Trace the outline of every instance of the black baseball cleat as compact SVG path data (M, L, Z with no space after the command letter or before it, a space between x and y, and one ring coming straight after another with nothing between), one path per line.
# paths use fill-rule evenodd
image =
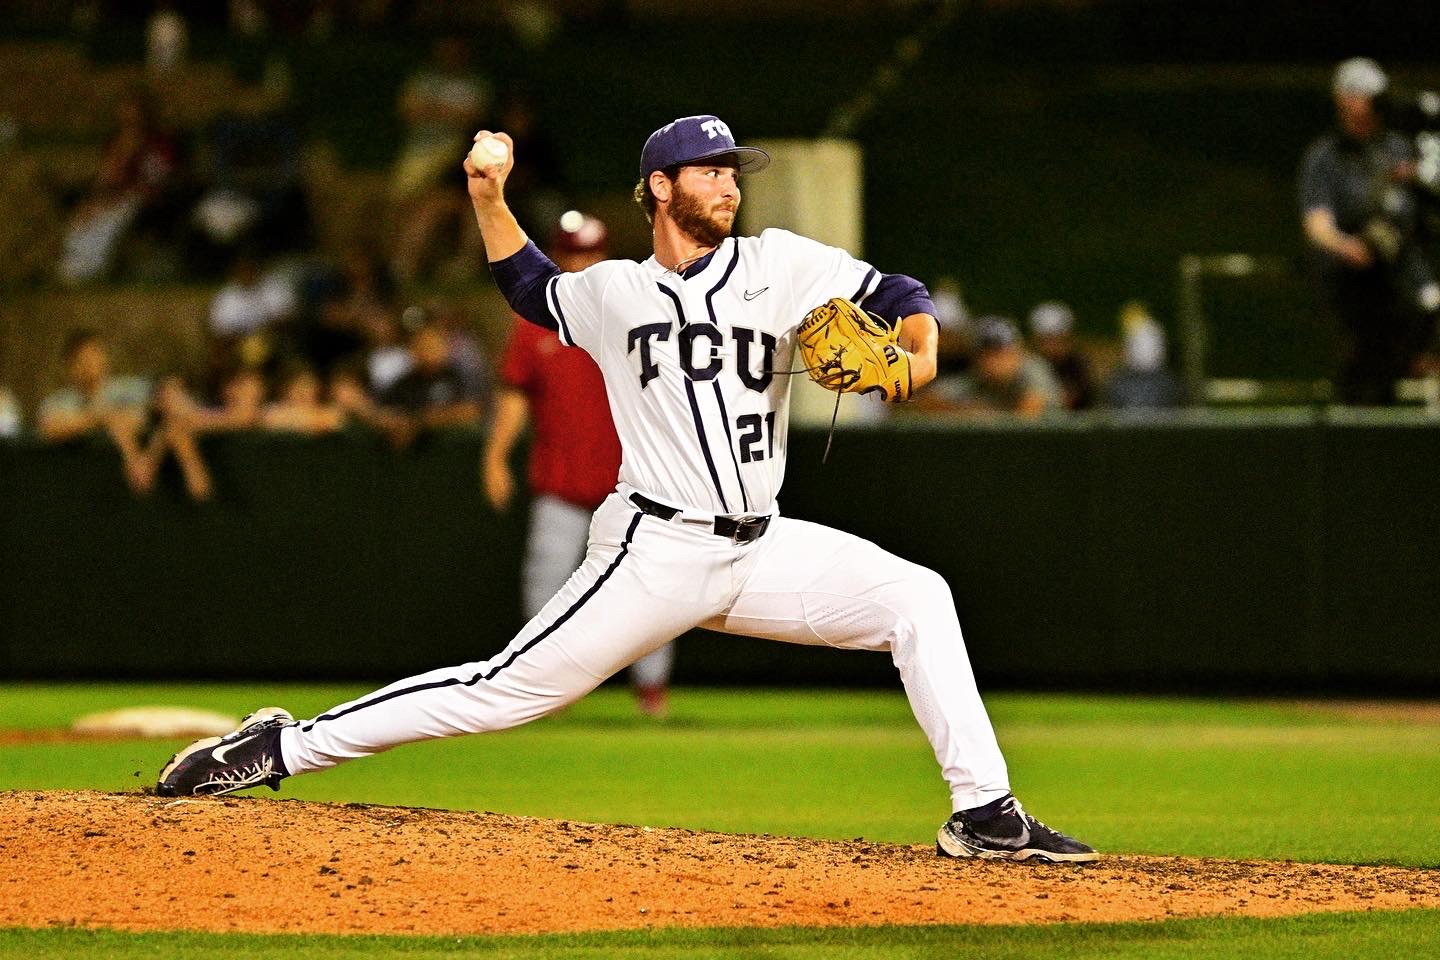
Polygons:
M937 854L951 857L1053 862L1087 862L1099 859L1100 854L1089 846L1050 828L1024 811L1019 802L1012 794L974 810L957 812L939 829L937 840Z
M173 756L161 772L156 787L159 796L216 796L263 785L278 791L280 780L289 775L284 766L280 751L280 730L295 722L290 713L278 707L266 707L247 715L235 731L222 737L212 737L198 740Z

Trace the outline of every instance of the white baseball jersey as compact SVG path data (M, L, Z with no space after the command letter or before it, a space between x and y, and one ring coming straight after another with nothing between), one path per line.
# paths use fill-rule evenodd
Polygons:
M880 281L876 269L843 251L777 228L753 238L726 238L700 272L686 278L662 266L653 256L643 262L610 260L578 273L561 274L549 280L545 301L563 341L591 353L604 375L612 416L624 450L620 480L649 497L675 507L719 514L764 514L772 512L784 476L790 377L796 330L807 311L838 295L860 302Z

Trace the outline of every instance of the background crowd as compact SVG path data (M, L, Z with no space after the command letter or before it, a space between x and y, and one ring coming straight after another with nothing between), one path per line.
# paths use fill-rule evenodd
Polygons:
M233 86L221 107L195 123L179 123L176 86L163 82L197 60L192 25L216 16L192 5L159 2L146 7L143 78L117 96L109 134L90 181L59 191L66 222L52 270L35 284L81 291L123 284L196 283L213 287L201 350L166 369L134 369L114 359L115 338L80 314L55 349L49 394L25 405L0 383L0 435L32 434L52 443L105 436L121 449L132 489L149 490L157 464L173 456L197 500L213 495L203 456L205 435L249 429L314 434L366 429L402 450L432 429L489 427L492 356L508 338L511 317L502 309L481 313L463 292L489 283L457 160L478 127L505 129L523 160L509 186L518 214L533 237L550 238L563 211L587 202L566 178L564 156L530 85L476 61L468 29L440 19L416 52L390 106L400 137L364 231L338 244L321 241L325 199L316 195L310 169L316 117L296 104L316 102L283 54L285 40L323 41L347 30L383 30L429 17L422 5L380 2L287 4L231 0L222 14ZM1338 127L1305 156L1298 221L1318 262L1316 286L1350 342L1336 376L1338 398L1355 403L1394 403L1393 381L1439 368L1429 347L1439 298L1428 264L1420 162L1409 140L1387 129L1379 105L1389 78L1371 61L1346 61L1333 80ZM900 416L1039 417L1068 411L1166 409L1200 401L1176 375L1168 347L1175 325L1142 299L1125 299L1107 316L1078 317L1066 290L1039 304L968 304L971 280L928 276L941 316L941 377ZM507 5L488 25L520 47L544 44L562 15L538 5ZM96 2L74 4L72 22L80 34L137 13ZM564 16L605 20L624 16L606 5L564 10Z

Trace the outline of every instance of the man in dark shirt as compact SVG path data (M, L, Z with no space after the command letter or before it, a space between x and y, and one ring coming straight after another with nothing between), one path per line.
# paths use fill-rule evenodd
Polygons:
M1332 85L1338 120L1337 129L1320 137L1306 151L1299 179L1299 198L1304 231L1317 256L1320 291L1349 341L1346 360L1339 376L1339 397L1347 403L1375 405L1395 402L1395 380L1405 375L1423 337L1421 317L1440 306L1440 294L1418 240L1417 198L1412 187L1415 168L1413 147L1405 137L1386 129L1375 102L1389 84L1386 75L1372 59L1354 58L1339 65Z
M409 345L413 363L411 368L381 395L380 402L393 416L402 417L415 429L470 425L478 422L482 411L482 399L474 394L461 372L451 360L445 331L435 322L427 322L412 333Z

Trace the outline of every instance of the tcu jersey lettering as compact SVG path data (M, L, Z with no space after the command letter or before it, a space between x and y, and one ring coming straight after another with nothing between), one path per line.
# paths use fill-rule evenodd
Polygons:
M608 261L577 274L560 274L549 281L546 302L565 342L588 350L601 369L624 454L619 480L645 495L684 509L723 514L773 512L785 469L785 428L796 327L809 308L836 295L862 301L878 286L880 275L874 268L843 251L773 228L756 237L728 238L703 262L682 275L661 266L653 256L644 262ZM656 432L654 424L665 421L689 424L689 429Z
M722 352L724 336L712 324L690 324L681 328L680 362L687 375L696 380L709 380L717 376L724 367ZM775 349L778 341L774 334L758 333L762 351L758 371L752 369L751 353L758 332L742 327L736 327L731 330L736 371L745 387L763 393L774 378ZM659 369L652 356L649 341L653 338L668 340L674 327L668 323L651 323L630 329L627 339L632 353L639 344L640 357L639 382L642 389L659 374ZM697 361L694 352L694 342L697 337L709 344L709 352L704 362Z

